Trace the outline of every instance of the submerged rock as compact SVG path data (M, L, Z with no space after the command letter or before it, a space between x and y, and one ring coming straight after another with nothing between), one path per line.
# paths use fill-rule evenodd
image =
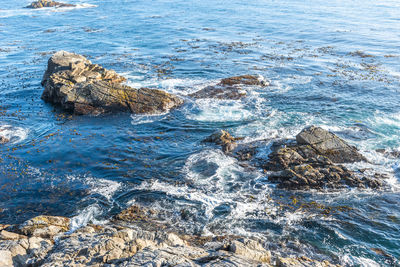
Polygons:
M242 98L246 96L246 92L241 88L244 86L266 86L270 85L260 77L252 75L244 75L240 76L237 76L223 79L217 84L213 86L208 86L190 95L191 97L198 98L213 98L220 99L237 100Z
M33 2L29 5L25 7L28 8L30 8L35 9L47 7L75 7L76 5L64 3L48 0L41 0Z
M129 111L132 113L140 113L155 114L165 112L182 104L182 100L176 96L172 95L160 90L144 88L137 89L121 84L126 79L112 70L108 70L96 64L93 64L83 56L63 51L59 51L52 56L48 62L48 67L42 79L42 84L45 88L41 98L48 102L61 105L63 109L79 114L98 114L116 111Z

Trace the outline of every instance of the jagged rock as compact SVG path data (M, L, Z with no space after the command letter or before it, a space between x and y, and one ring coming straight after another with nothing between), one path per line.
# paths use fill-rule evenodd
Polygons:
M213 86L208 86L190 95L191 97L198 98L212 98L221 99L238 100L246 96L246 92L241 88L244 86L266 86L270 85L260 77L252 75L243 75L241 76L237 76L223 79L217 84Z
M355 147L348 145L345 141L338 137L334 134L319 127L313 126L304 129L296 136L296 140L298 145L308 145L312 147L318 154L329 158L332 162L337 163L349 163L361 161L367 161L365 157L361 155Z
M43 216L38 216L31 219L25 222L20 228L20 232L28 236L33 236L47 238L51 238L60 233L68 231L70 228L70 219L68 218L56 216L49 216L41 215Z
M328 157L320 155L311 147L306 145L289 144L283 147L277 146L269 156L269 161L262 168L272 172L269 176L269 180L273 182L279 183L279 187L289 189L299 189L304 190L308 189L341 188L348 186L353 187L368 188L379 188L383 185L382 180L374 177L370 177L362 173L349 170L344 166L333 163Z
M204 142L208 142L218 144L216 145L221 145L223 152L226 153L233 151L237 146L237 145L236 141L241 139L243 138L236 138L232 136L229 132L222 130L221 130L214 133L210 136L205 139Z
M286 258L278 257L276 264L277 267L340 267L340 265L334 265L327 261L323 261L321 262L313 260L303 256L304 257L292 258Z
M45 88L41 98L45 101L60 105L64 109L79 114L98 114L116 111L129 111L132 113L140 113L155 114L165 112L182 104L184 100L160 90L147 88L135 89L120 83L127 80L112 70L108 70L96 64L93 64L83 56L63 51L59 51L52 56L48 62L48 67L42 79L42 84Z
M63 3L49 0L41 0L33 2L31 4L26 7L26 8L30 8L35 9L47 7L74 7L77 5Z

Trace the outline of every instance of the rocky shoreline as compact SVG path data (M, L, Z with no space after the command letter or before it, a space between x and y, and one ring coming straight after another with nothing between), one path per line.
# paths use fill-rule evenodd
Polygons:
M328 267L339 266L326 261L317 261L304 257L281 257L278 252L266 250L260 240L245 238L237 236L193 236L175 233L165 225L155 226L153 221L147 217L148 210L137 206L132 206L114 217L110 222L103 225L96 225L90 224L75 230L71 229L71 222L70 218L43 215L31 219L20 225L0 225L0 266L277 266L282 267L303 266ZM150 227L154 230L146 230Z
M138 206L131 206L115 216L107 223L100 225L89 224L73 230L70 218L43 215L31 219L19 225L0 225L0 266L283 266L340 266L324 261L313 260L304 256L298 257L281 257L279 251L268 251L262 241L255 238L235 236L195 236L177 232L168 226L152 219L152 214L157 212ZM220 130L203 141L207 145L214 144L221 147L224 153L250 166L263 169L269 181L286 190L339 190L344 188L379 189L384 188L386 175L377 173L370 174L364 170L350 170L344 164L369 161L355 148L334 134L317 126L305 127L297 136L295 140L281 140L272 142L268 140L246 143L242 137L233 137L228 131ZM83 56L60 50L49 59L47 69L41 82L44 87L42 99L76 115L96 115L113 112L130 112L136 114L159 114L184 105L184 100L179 97L157 89L145 88L136 89L123 84L127 79L113 71L93 63ZM245 87L265 87L270 84L259 77L250 74L223 79L214 86L208 86L190 95L191 98L211 98L237 100L246 97ZM267 156L259 156L260 151L271 150ZM0 143L8 142L2 138Z

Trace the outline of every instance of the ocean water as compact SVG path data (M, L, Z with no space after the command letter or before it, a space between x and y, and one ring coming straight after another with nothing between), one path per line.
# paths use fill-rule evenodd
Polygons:
M266 247L285 256L306 256L317 259L325 259L348 266L398 266L400 256L400 158L386 157L375 150L400 151L400 2L392 0L336 1L309 0L253 1L184 1L70 0L77 8L49 8L38 10L24 9L29 0L2 1L0 16L0 135L10 138L10 143L0 146L0 223L19 223L40 213L73 217L73 227L77 228L89 222L101 223L128 206L136 203L156 210L160 220L185 233L209 235L240 235L260 238ZM217 129L227 129L237 136L246 137L243 142L266 139L273 140L292 138L306 125L321 125L357 146L370 161L348 166L388 174L387 188L379 191L350 189L337 192L305 192L278 190L261 170L245 166L222 153L219 148L200 142ZM122 114L99 116L73 116L43 102L40 98L43 89L40 84L49 56L60 49L85 55L94 62L115 70L128 78L127 84L136 87L155 87L180 96L187 101L182 107L167 113L153 116ZM186 96L223 78L243 74L257 74L271 82L271 86L263 88L247 88L249 96L239 101L195 100ZM301 203L314 203L310 209L299 209Z

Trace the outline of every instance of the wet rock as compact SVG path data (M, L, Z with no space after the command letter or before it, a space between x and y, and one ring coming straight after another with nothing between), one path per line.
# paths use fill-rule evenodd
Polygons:
M9 142L10 140L7 138L3 136L0 136L0 144L4 144Z
M292 258L284 258L278 257L276 264L277 267L340 267L340 265L336 265L329 263L331 262L326 261L318 262L320 261L313 260L303 256L304 257Z
M240 138L234 138L229 132L222 130L221 130L214 133L203 141L205 142L214 143L221 146L224 153L228 153L234 150L237 146L237 145L236 141L242 139Z
M243 86L267 86L270 84L265 81L260 77L252 75L244 75L222 79L219 83L213 86L208 86L190 95L192 97L201 99L202 98L228 99L229 100L238 100L246 96L246 92L243 90Z
M367 161L365 157L361 155L355 147L348 145L345 141L338 137L334 134L319 127L312 126L302 130L296 137L297 145L308 145L312 147L318 154L329 158L332 162L337 163L349 163L363 161Z
M121 84L126 79L112 70L108 70L96 64L93 64L83 56L63 51L59 51L52 56L48 62L48 67L42 79L42 84L45 88L41 99L51 103L60 105L64 109L79 114L93 114L95 115L108 112L123 111L128 111L132 113L138 113L155 114L165 112L182 104L184 100L160 90L145 88L137 89Z
M74 7L77 5L63 3L49 0L40 0L38 1L32 2L31 4L26 7L27 8L37 9L47 7Z
M70 228L70 219L68 218L56 216L49 216L41 215L43 216L38 216L27 221L19 228L20 232L28 236L33 236L47 238L52 238L56 235L60 233L68 231Z
M335 164L327 157L318 154L310 146L299 146L295 144L276 148L269 156L269 160L262 168L272 172L269 176L269 181L278 183L281 188L301 190L314 189L324 189L333 188L337 189L346 187L375 188L379 188L383 185L382 180L375 177L369 177L360 172L352 171L341 165Z
M377 149L376 152L380 153L388 157L393 158L400 158L400 150L391 150L387 151L386 149Z

